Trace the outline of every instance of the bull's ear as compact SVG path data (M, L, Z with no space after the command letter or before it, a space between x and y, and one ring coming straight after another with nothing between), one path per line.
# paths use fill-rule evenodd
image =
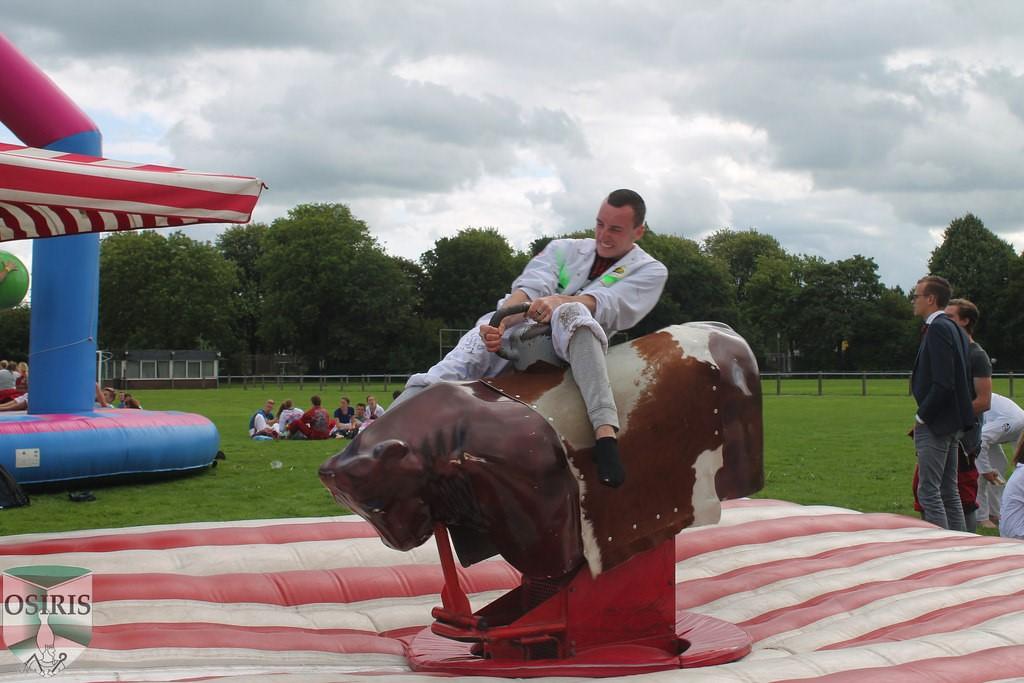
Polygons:
M389 471L393 471L393 468L397 468L408 474L419 473L424 469L422 458L415 453L403 441L391 439L380 443L374 449L374 457Z

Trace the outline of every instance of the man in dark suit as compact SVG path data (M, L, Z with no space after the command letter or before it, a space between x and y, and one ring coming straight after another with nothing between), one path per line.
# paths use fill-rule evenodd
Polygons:
M918 281L912 296L914 314L924 319L926 327L915 362L912 378L912 391L918 406L915 418L914 439L920 473L917 493L927 521L947 529L966 531L965 520L957 488L957 449L960 436L974 425L971 388L968 342L966 334L943 312L952 295L951 285L944 278L929 275Z

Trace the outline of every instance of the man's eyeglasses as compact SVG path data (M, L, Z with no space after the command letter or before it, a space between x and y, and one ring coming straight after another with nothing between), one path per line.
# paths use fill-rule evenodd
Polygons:
M915 294L917 293L910 295L910 297L909 297L911 301L915 300L919 298L927 296L926 294Z

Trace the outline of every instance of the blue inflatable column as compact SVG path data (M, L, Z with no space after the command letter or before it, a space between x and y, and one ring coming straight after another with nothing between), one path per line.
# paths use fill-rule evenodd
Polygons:
M46 414L93 411L95 393L99 278L99 235L89 234L34 240L33 253L30 333L30 414ZM101 138L99 132L87 131L47 145L47 149L97 156L101 156Z

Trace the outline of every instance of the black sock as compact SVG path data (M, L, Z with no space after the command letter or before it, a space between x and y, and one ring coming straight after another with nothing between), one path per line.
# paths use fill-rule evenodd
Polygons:
M625 472L620 460L616 437L602 437L596 441L592 456L597 465L599 479L602 484L614 488L621 486L625 480Z

